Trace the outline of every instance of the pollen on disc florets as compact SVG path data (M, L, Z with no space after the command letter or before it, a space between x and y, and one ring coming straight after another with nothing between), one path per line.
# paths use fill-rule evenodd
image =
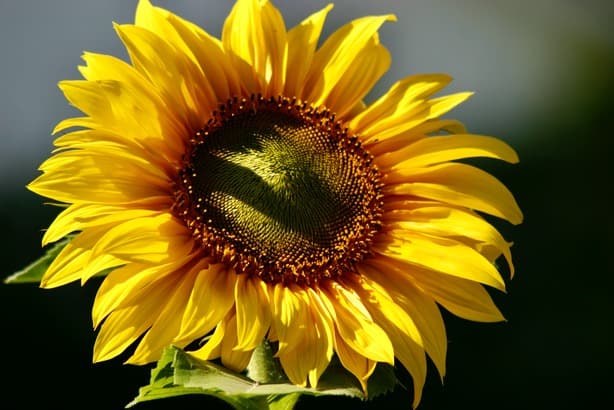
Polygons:
M365 258L374 235L379 230L382 204L380 176L371 156L328 110L315 108L306 103L284 97L270 98L253 95L248 99L234 98L219 106L203 128L193 136L176 184L174 212L183 219L206 254L234 268L237 273L255 274L267 282L295 283L305 287L315 284L323 278L332 278L355 270L354 265Z

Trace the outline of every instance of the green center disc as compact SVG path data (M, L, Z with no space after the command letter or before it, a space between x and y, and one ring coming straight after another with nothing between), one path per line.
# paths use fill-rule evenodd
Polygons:
M305 113L272 109L266 106L233 114L223 119L220 125L207 132L194 146L186 175L189 201L193 206L192 218L200 220L198 231L202 241L212 254L232 262L239 271L257 271L261 276L275 281L284 276L333 276L339 269L349 269L364 251L362 242L373 234L375 217L379 210L378 174L369 157L360 147L355 138L349 138L340 128L330 127L333 123L317 115L315 119Z

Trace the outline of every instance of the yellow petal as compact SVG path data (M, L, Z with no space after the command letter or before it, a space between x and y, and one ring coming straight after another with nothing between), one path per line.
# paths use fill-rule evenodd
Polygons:
M253 92L259 90L265 94L272 95L280 94L283 90L285 80L287 57L287 51L286 30L283 18L277 9L269 2L261 2L257 0L239 0L232 9L224 24L222 35L222 40L225 50L232 56L232 60L247 88Z
M495 256L504 255L508 263L512 276L514 271L510 249L510 246L496 229L479 215L469 211L448 207L428 205L421 205L414 209L408 210L389 211L385 213L386 225L392 228L400 228L408 230L441 236L459 238L465 237L482 245L491 246L498 251Z
M59 81L58 86L64 94L67 100L74 106L86 114L99 123L113 123L114 119L110 101L106 97L103 91L103 88L99 82L79 80ZM116 86L120 87L125 84L116 82ZM108 80L107 85L112 83Z
M144 169L128 161L112 162L99 155L80 155L76 152L67 151L55 155L44 162L40 168L44 173L37 178L27 186L30 190L40 195L49 197L59 201L70 203L81 202L106 203L123 203L142 200L146 198L168 195L169 184L157 177L147 173ZM135 184L133 175L142 175L143 183Z
M222 364L227 367L235 371L240 372L246 368L252 355L253 350L241 350L236 348L238 344L237 331L237 325L236 316L233 314L230 318L226 319L225 324L226 326L223 339L221 342L221 347L220 351Z
M42 239L42 247L58 240L73 232L82 230L82 225L78 220L79 216L88 212L91 205L71 205L58 214L54 221L50 225L45 232Z
M54 140L54 146L62 148L69 148L74 145L88 143L99 143L102 141L106 141L124 145L133 148L141 149L133 140L129 140L120 135L111 132L98 129L82 129L73 131L63 134Z
M439 276L428 277L427 275L420 275L419 280L420 286L440 304L452 313L465 319L481 322L497 322L505 320L499 309L497 308L488 292L480 285L474 282L453 277L448 277L443 280L439 280Z
M366 145L370 144L377 141L383 141L400 136L413 141L420 135L417 131L426 121L437 118L469 98L474 93L464 92L450 95L436 99L412 102L402 116L392 116L389 121L381 121L376 124L377 129L370 129L363 134Z
M421 135L428 135L432 133L463 134L467 134L467 130L464 124L458 120L450 119L443 119L435 118L427 121L411 129L411 133L415 133Z
M422 392L426 377L426 361L422 338L412 318L398 305L392 299L382 287L362 276L357 282L356 288L374 318L390 338L394 349L394 353L412 376L414 387L414 397L413 408L417 406L420 401Z
M193 240L189 235L186 227L169 214L163 214L159 216L138 218L125 222L110 229L98 240L92 251L91 258L104 253L113 255L125 261L141 263L162 263L166 261L175 260L188 254L193 246Z
M200 69L215 93L218 102L222 102L234 96L241 95L241 81L227 54L225 53L222 42L218 39L208 34L198 26L171 13L167 18L169 22L185 44L185 48L190 50L193 57L195 65Z
M493 264L476 250L462 243L450 239L422 236L414 232L403 230L391 230L381 235L381 239L373 245L373 250L379 254L392 258L402 263L423 267L454 276L486 284L503 291L505 290L505 283Z
M437 200L454 205L458 205L490 214L507 220L514 224L522 223L522 214L512 194L501 182L491 175L473 166L457 163L447 163L419 169L405 170L397 170L386 174L384 192L390 195L408 195Z
M75 204L71 205L61 212L51 224L44 234L42 241L43 246L56 241L73 232L81 231L88 227L110 224L115 224L138 217L155 215L157 211L145 209L134 209L85 203L86 204Z
M508 145L499 139L491 137L474 135L454 135L450 136L438 136L421 139L403 149L376 157L376 162L379 167L384 168L404 169L409 168L418 168L434 164L461 159L475 157L486 157L500 159L512 163L518 163L518 158L514 150Z
M169 187L172 183L172 179L176 174L175 162L176 158L172 155L166 155L152 150L157 149L162 149L159 144L152 143L144 139L138 143L144 143L147 146L137 145L134 141L122 140L112 141L104 140L104 134L98 130L80 130L86 133L95 133L95 138L89 141L77 142L72 142L67 146L56 148L53 152L56 156L61 157L65 155L69 156L77 152L79 156L90 156L94 158L102 157L107 159L110 163L126 162L135 167L138 167L143 170L144 178L144 182L155 184L161 187Z
M100 236L108 230L108 225L90 229L77 235L63 248L50 265L41 280L40 286L44 288L52 288L60 286L82 278L83 271L92 258L92 254L91 250Z
M108 269L115 268L121 266L125 264L125 262L111 255L106 254L102 254L94 258L90 257L87 262L82 271L81 276L81 284L82 286L90 279L97 274Z
M234 297L235 302L238 344L235 348L239 350L251 351L260 344L269 328L271 320L271 314L268 285L258 277L248 277L248 275L242 274L237 276L235 284Z
M374 35L361 51L356 54L354 61L349 67L330 92L326 99L325 104L330 110L336 113L337 118L342 119L349 116L350 113L372 88L374 85L389 68L391 60L390 53L379 43L378 36Z
M121 72L116 78L110 76L116 73L111 73L108 79L91 81L62 81L58 84L65 96L73 105L91 117L93 123L82 122L76 123L61 123L56 126L56 131L68 125L104 129L120 135L125 139L137 142L142 146L153 144L179 157L183 147L183 139L186 131L182 131L182 124L172 112L151 89L151 85L138 77L134 78L123 79ZM87 54L83 57L93 66L100 65L103 58L93 54Z
M311 288L308 288L309 299L308 303L311 308L310 311L313 324L313 331L310 335L312 340L306 344L311 347L311 351L305 356L312 359L306 362L311 363L309 373L309 380L311 387L316 388L320 377L323 374L331 360L333 354L334 344L333 340L334 326L332 318L328 312L325 305L320 298L325 297L319 292L317 292Z
M433 299L426 296L415 288L408 287L400 294L395 298L395 302L410 315L421 335L426 352L432 360L439 373L442 382L446 372L447 337L444 323L439 309Z
M62 149L56 150L56 154L42 163L39 168L41 171L53 173L61 171L65 168L69 168L74 171L78 171L83 162L87 162L97 169L86 171L93 174L101 174L110 178L127 178L132 173L136 172L141 174L143 184L153 186L162 190L168 189L170 182L168 175L161 170L139 154L118 144L106 142L83 144L86 149L74 149L81 148L77 145L70 146L71 149Z
M138 264L129 264L114 270L107 275L98 289L92 310L92 317L93 327L97 328L104 318L117 308L127 297L138 295L138 291L146 286L155 280L160 272L160 268L157 266L147 268L146 266Z
M165 102L168 111L172 117L177 119L180 125L185 125L181 131L186 135L190 135L202 126L203 116L208 115L214 108L216 102L208 100L207 95L200 86L203 82L197 70L184 54L176 51L164 40L156 34L144 28L130 25L115 25L116 30L126 48L134 66L155 88Z
M306 332L308 311L304 302L301 298L304 291L296 286L288 286L281 284L277 284L273 289L272 294L273 298L271 306L272 314L272 320L279 343L278 348L278 355L282 353L288 348L293 348L299 345L302 339L302 335ZM299 377L301 377L306 378L306 374Z
M83 267L89 258L90 250L86 250L73 246L68 243L62 250L54 260L41 279L40 287L49 289L61 286L80 279Z
M392 344L388 336L372 318L358 295L352 291L332 281L326 288L326 294L323 299L328 297L333 308L330 312L334 319L337 331L346 343L354 350L360 354L372 360L394 364L394 352Z
M282 285L277 285L274 292L276 299L275 303L280 302L279 317L276 325L276 329L282 329L283 337L280 336L280 347L277 354L288 378L296 385L305 386L308 379L311 387L317 387L318 380L330 362L333 352L333 342L332 338L333 326L332 319L321 300L320 295L311 289L304 290L297 287L288 288Z
M334 337L334 349L343 367L355 376L359 381L364 392L367 392L367 381L375 369L377 362L369 359L351 349L339 334L338 332L335 332Z
M176 278L170 277L169 280L160 281L157 286L151 288L149 292L145 294L131 306L126 307L112 312L105 320L100 329L94 346L93 361L96 362L108 360L120 354L127 348L151 326L164 306L160 301L170 294L176 285Z
M259 71L264 73L267 84L266 92L270 95L277 95L283 92L286 80L287 62L288 55L287 44L287 34L285 24L283 17L277 8L269 1L266 1L261 4L262 10L262 20L264 39L264 43L258 43L260 47L259 54L265 54L264 62L264 71Z
M502 315L483 286L476 282L416 267L400 265L394 261L381 258L372 258L369 263L393 277L394 282L408 284L415 284L427 295L433 298L438 303L457 316L470 320L481 322L495 322L504 320Z
M53 135L71 128L77 127L80 128L102 128L99 122L90 117L76 117L72 118L68 118L60 121L54 128L52 132Z
M349 122L349 127L359 135L373 135L384 130L406 122L425 108L424 101L429 96L442 89L451 81L451 77L445 74L421 74L408 77L396 83L381 97Z
M164 115L167 111L164 103L148 81L130 65L118 58L109 55L86 52L82 57L86 65L79 66L79 70L87 82L64 81L59 83L60 87L71 102L100 123L109 128L116 129L121 126L126 127L120 135L123 140L133 139L138 140L148 135L150 142L155 139L158 144L163 142L163 135L178 137L173 131L172 127L164 127L173 122L174 118ZM105 112L92 103L104 99L111 106L117 107L115 112ZM98 93L98 99L90 97L81 102L82 96L89 88ZM149 121L143 122L145 115L150 115ZM159 116L167 121L158 121ZM115 119L119 123L114 123L111 119Z
M446 364L447 340L445 326L438 307L432 298L427 296L409 281L398 282L393 275L388 275L388 271L383 271L368 265L363 264L358 267L360 273L371 280L372 287L374 282L385 289L390 295L393 301L411 317L419 333L426 351L433 361L443 381Z
M120 309L131 305L154 287L168 276L175 273L189 262L195 258L194 254L183 257L165 264L147 265L143 264L131 263L114 270L106 276L99 288L96 296L92 310L92 319L94 328L96 328L104 318L114 310Z
M86 105L78 100L80 95L70 88L74 82L60 82L60 87L69 99L73 99L75 104L91 116L97 119L99 123L105 127L119 131L121 126L124 130L120 134L122 139L126 140L130 137L137 141L141 141L146 146L153 144L166 147L171 142L177 142L182 136L174 130L180 125L177 118L171 115L164 102L148 80L132 66L120 59L110 55L85 52L82 57L86 65L79 66L79 70L92 88L100 93L99 97L104 97L108 104L117 108L112 112L106 113L91 105ZM125 127L132 127L133 132L129 132ZM113 118L117 119L116 123L108 120ZM85 87L81 82L74 85ZM170 147L176 146L171 143Z
M164 9L152 6L148 0L141 0L137 8L135 24L158 34L180 53L190 60L193 65L192 70L201 73L203 77L197 76L199 86L212 102L222 102L233 96L240 95L241 91L239 79L223 49L221 42L207 33L198 26Z
M153 315L157 313L161 308L161 306L155 307L144 315L143 309L145 305L133 306L112 312L107 318L101 327L94 345L93 361L98 362L112 359L120 354L125 350L139 337L144 333L154 320Z
M190 352L190 354L198 359L203 360L211 360L219 358L221 355L221 346L224 339L225 334L226 330L226 318L218 323L212 335L208 338L206 342L202 347L195 351ZM235 313L229 312L226 317L227 318L231 317Z
M342 79L348 74L355 64L361 64L366 56L362 53L365 47L372 45L379 29L384 22L397 20L392 14L383 16L373 16L357 19L345 25L332 34L317 51L314 56L313 61L305 82L303 98L316 106L325 105L333 111L343 107L332 106L327 103L331 93ZM342 103L350 104L349 100Z
M377 138L371 138L368 142L364 141L363 143L370 153L376 157L391 152L397 151L419 140L432 133L463 134L468 133L465 127L461 122L454 120L431 119L414 126L410 129L400 134L392 136L381 141Z
M197 271L185 269L177 272L176 274L179 278L177 282L173 288L165 297L162 309L155 319L151 327L140 341L134 353L126 362L130 364L146 364L157 360L161 356L163 349L167 347L175 340L180 328L181 322L190 293L193 287ZM188 343L183 343L178 347L183 347Z
M228 269L222 264L207 264L211 261L205 260L195 267L199 270L183 316L180 331L177 337L177 341L190 341L209 332L213 327L223 319L234 304L234 292L236 277L234 270Z
M154 7L149 0L139 0L136 10L134 25L144 28L158 35L166 41L170 45L178 49L178 51L191 56L192 52L186 45L182 38L169 21L174 15L167 10L158 7Z
M135 18L135 25L142 27L158 35L166 41L175 51L176 56L184 60L183 65L188 69L186 79L198 87L183 85L185 91L189 93L186 99L196 105L192 108L203 116L209 114L219 100L205 74L197 57L198 51L194 51L189 45L194 44L190 39L191 35L190 25L168 11L158 7L153 7L148 0L141 0L138 5Z
M287 35L288 53L288 59L284 95L291 97L299 97L303 95L304 82L313 58L326 17L329 11L334 7L331 3L321 10L311 15L289 31Z

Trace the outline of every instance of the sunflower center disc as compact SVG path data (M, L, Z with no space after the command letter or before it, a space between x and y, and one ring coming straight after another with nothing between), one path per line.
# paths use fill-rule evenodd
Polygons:
M379 225L378 220L381 204L379 189L379 173L372 163L371 157L363 150L355 137L349 137L328 112L318 111L283 98L271 99L254 98L250 101L229 101L208 125L195 136L188 164L181 174L180 196L188 206L182 206L184 219L209 253L220 260L231 263L238 272L254 272L266 280L310 284L324 277L333 277L347 271L368 252L368 244Z

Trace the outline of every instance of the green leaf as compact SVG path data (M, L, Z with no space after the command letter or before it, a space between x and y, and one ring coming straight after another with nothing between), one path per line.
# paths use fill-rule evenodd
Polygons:
M291 394L279 396L270 396L270 401L268 402L270 410L292 410L294 407L300 396L299 392L294 394Z
M247 377L254 381L263 384L267 384L284 382L288 382L288 380L284 373L281 365L279 361L273 357L274 353L270 342L265 340L260 344L258 345L254 351L246 369Z
M4 280L6 284L29 283L39 283L42 277L50 265L64 247L68 244L72 237L69 237L57 242L46 251L45 255L30 264L23 269L13 274Z
M261 383L211 362L197 359L177 347L167 348L152 373L149 385L141 388L138 395L127 407L146 401L177 396L185 394L202 394L214 396L228 403L236 409L259 410L265 409L274 410L289 410L293 408L301 394L317 396L329 395L354 397L365 400L366 398L356 378L341 366L338 360L333 360L326 371L322 376L316 389L297 386L289 382L283 377L269 374L275 369L269 362L274 361L270 347L265 343L263 349L257 350L252 361L248 367L248 374L261 376L268 372L267 379L274 382ZM397 382L392 366L379 366L369 381L370 398L394 389ZM262 365L257 365L262 360Z
M376 397L390 392L394 390L397 384L400 384L396 376L393 366L385 363L378 363L373 373L368 380L367 391L368 389L368 399L372 399Z
M140 402L189 394L198 393L200 389L192 389L174 385L173 366L175 352L171 349L166 349L161 357L156 368L152 370L149 385L141 388L139 391L139 396L125 407L130 407Z

